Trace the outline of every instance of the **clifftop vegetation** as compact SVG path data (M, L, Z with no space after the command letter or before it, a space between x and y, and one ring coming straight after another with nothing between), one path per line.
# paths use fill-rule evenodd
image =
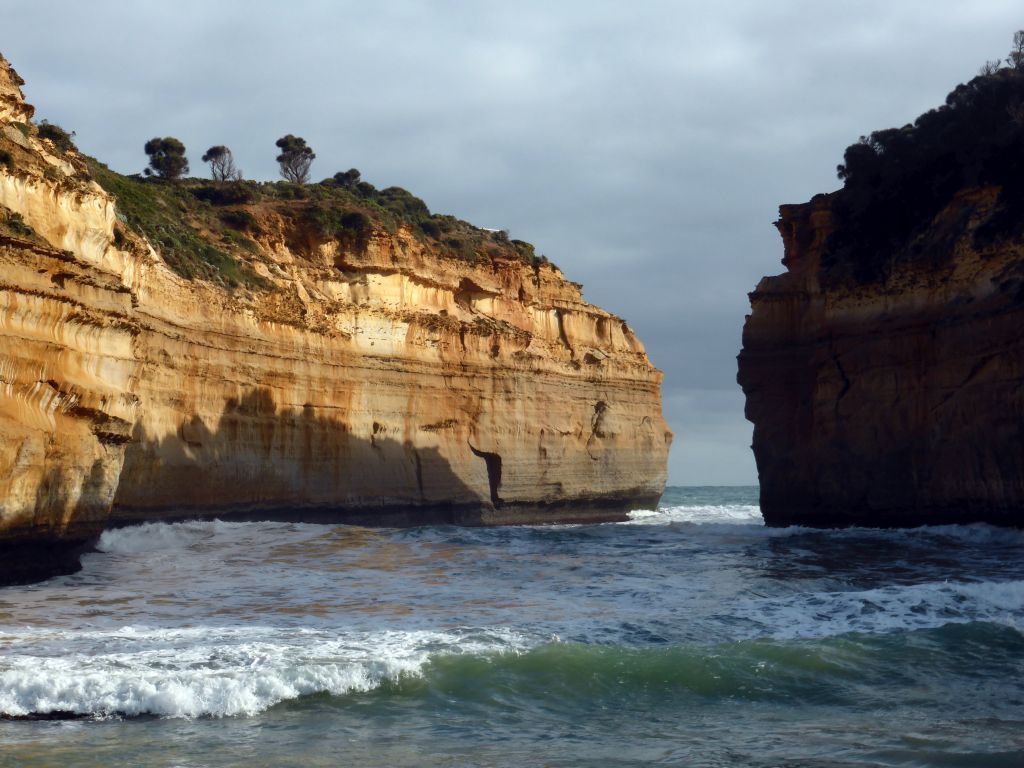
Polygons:
M973 234L978 248L1021 234L1024 224L1024 32L1019 32L1004 68L999 62L988 62L977 77L956 87L941 106L918 117L914 124L874 132L847 148L838 172L845 185L833 196L835 227L822 261L827 277L849 276L860 282L883 279L894 262L923 258L936 261L949 256L956 241L964 234L972 211L966 207L949 226L931 228L935 216L945 209L958 191L973 187L998 187L1000 191L995 211Z
M289 135L278 141L279 161L286 181L262 182L243 180L228 146L216 145L207 150L202 161L210 164L212 179L181 178L189 170L184 144L174 137L153 138L144 145L149 164L143 174L123 175L76 150L73 133L44 120L40 123L16 122L7 134L0 132L0 168L14 174L35 162L24 140L34 136L50 143L52 150L66 159L80 179L90 177L116 199L120 222L115 235L126 245L128 231L148 240L174 271L189 279L205 279L231 288L243 285L260 289L265 283L254 267L267 243L283 241L296 255L311 254L322 245L336 240L340 255L337 263L362 256L376 233L396 234L401 228L438 256L476 263L497 259L519 260L535 266L548 261L527 242L509 239L507 232L482 229L449 215L433 214L422 200L401 187L376 188L352 168L316 183L306 183L314 154L301 138ZM18 216L0 214L0 232L27 239L35 236ZM57 170L45 167L44 176L59 182ZM263 231L266 223L273 222L274 232Z
M378 190L364 182L354 186L332 177L315 184L243 181L218 182L191 178L174 181L118 174L92 158L87 159L91 177L117 199L123 225L149 240L174 270L185 277L220 281L232 287L243 283L257 288L261 282L249 264L260 251L263 233L260 221L271 215L281 222L288 246L298 254L335 239L343 255L358 257L366 249L375 230L395 234L401 226L440 256L465 260L472 263L498 258L517 259L534 265L547 261L529 243L509 239L506 233L481 229L451 216L432 214L424 202L399 186Z

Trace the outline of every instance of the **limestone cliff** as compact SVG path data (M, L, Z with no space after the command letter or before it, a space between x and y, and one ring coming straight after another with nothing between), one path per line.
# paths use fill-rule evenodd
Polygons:
M746 415L754 425L753 447L760 475L762 512L769 524L904 526L974 521L1024 525L1024 241L1019 189L1012 158L1023 158L1022 128L1001 94L1021 94L1024 73L1003 72L954 90L946 107L922 117L916 125L874 135L847 151L845 189L801 205L783 205L778 226L784 240L786 273L763 279L752 294L739 362L739 381L747 395ZM984 123L973 132L959 128Z
M660 375L625 322L583 300L580 289L546 261L523 256L524 246L478 230L455 251L403 221L381 219L382 203L370 201L338 226L318 226L336 198L312 205L309 191L289 190L296 200L281 197L177 211L167 197L138 199L122 211L132 195L165 194L159 183L122 178L41 136L10 65L0 58L0 542L0 570L10 579L53 567L56 555L86 544L106 525L207 513L412 523L436 519L475 523L608 519L656 502L664 485L670 434L660 411ZM155 224L132 212L152 203L162 216L189 220ZM222 218L245 231L211 231ZM200 254L191 267L181 253Z

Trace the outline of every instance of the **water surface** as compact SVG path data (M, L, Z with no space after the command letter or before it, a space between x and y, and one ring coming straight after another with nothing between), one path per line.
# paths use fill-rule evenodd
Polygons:
M0 765L274 766L541 766L668 765L731 766L1021 766L1024 758L1024 532L975 525L905 531L765 529L756 506L756 488L670 489L658 511L637 511L630 523L555 527L378 529L277 523L190 522L108 531L80 573L32 586L0 589L0 712L10 716L56 712L88 715L71 721L0 721Z

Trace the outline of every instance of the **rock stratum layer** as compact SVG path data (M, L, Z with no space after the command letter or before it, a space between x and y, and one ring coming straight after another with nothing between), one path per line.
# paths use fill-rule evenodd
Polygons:
M1000 189L975 188L959 191L928 227L945 245L943 256L893 264L884 281L831 280L821 261L835 227L834 196L820 196L809 204L782 206L778 227L784 239L786 274L764 278L753 293L739 360L739 381L747 397L746 416L754 425L753 447L760 475L762 512L769 524L902 526L975 522L1024 525L1024 278L1024 242L1016 238L979 249L977 234L993 217Z
M246 268L261 276L256 287L227 288L216 280L186 279L167 266L159 245L126 228L116 200L92 180L80 156L40 137L12 68L0 57L0 146L9 162L0 164L0 213L8 222L0 246L0 579L30 578L64 566L106 526L206 514L413 523L441 519L471 524L620 518L629 509L655 504L664 487L670 435L661 413L659 374L624 321L582 300L580 289L549 264L495 256L467 262L436 251L407 227L370 227L357 247L300 231L281 205L250 205L245 214L259 224Z

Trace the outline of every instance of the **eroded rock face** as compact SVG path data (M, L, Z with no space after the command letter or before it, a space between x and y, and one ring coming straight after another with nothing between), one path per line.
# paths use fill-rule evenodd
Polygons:
M901 526L977 521L1020 526L1024 523L1024 242L1017 235L989 243L977 230L991 219L999 190L992 188L963 189L932 222L919 256L904 261L894 260L883 279L864 282L834 277L834 270L822 269L822 257L834 223L833 198L822 195L806 205L783 206L778 227L784 239L786 274L764 278L751 295L752 311L745 325L738 378L747 396L746 415L754 424L754 450L760 475L762 512L769 524Z
M350 514L361 520L427 521L440 510L451 519L471 523L608 519L656 502L664 487L670 435L660 411L660 375L624 321L583 301L579 287L549 265L498 259L472 264L432 252L407 230L373 232L365 249L349 255L334 241L302 254L293 250L276 222L268 220L253 267L267 280L265 288L233 290L176 275L150 245L118 225L116 202L89 179L82 163L14 124L30 119L12 69L0 58L0 132L16 143L14 168L0 165L0 214L15 212L34 234L0 236L0 542L0 571L32 575L41 547L59 541L69 550L92 539L106 524L205 514L289 515L292 519Z

